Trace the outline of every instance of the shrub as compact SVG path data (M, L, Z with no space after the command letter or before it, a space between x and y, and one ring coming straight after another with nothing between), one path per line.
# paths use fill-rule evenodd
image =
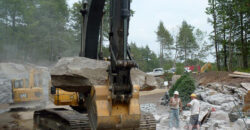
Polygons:
M177 63L176 66L176 74L178 75L182 75L184 72L184 64L180 63Z
M178 79L171 89L169 91L170 96L173 96L174 91L178 91L179 92L179 96L181 99L184 107L190 100L190 95L194 92L195 88L195 82L193 78L187 73L183 75L182 76L182 77Z

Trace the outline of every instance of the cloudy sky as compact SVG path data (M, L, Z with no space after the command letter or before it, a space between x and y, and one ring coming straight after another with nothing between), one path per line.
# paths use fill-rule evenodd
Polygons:
M169 30L171 34L176 34L183 20L186 20L190 24L200 29L209 33L212 31L212 27L208 22L207 24L208 15L205 14L205 9L208 5L207 0L133 0L131 7L135 12L134 16L131 18L129 32L130 32L129 39L130 42L136 42L137 46L142 46L149 45L150 49L159 54L159 43L157 43L156 30L159 24L160 20L164 23L165 27ZM70 7L73 3L80 0L67 0ZM210 56L207 60L211 61L214 59Z

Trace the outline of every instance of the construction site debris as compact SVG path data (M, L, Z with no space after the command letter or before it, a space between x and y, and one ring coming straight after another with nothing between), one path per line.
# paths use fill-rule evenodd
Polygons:
M156 110L156 105L151 103L147 104L144 104L140 105L141 110L147 113L154 113Z
M239 113L242 109L242 107L238 105L234 107L233 107L232 111L228 114L230 121L233 122L237 121L241 116L242 115L239 115L243 113Z
M248 112L250 109L250 83L241 83L241 85L246 91L247 89L247 93L244 97L244 104L243 111L248 113L247 114L249 117L250 115L250 113Z
M228 112L227 114L225 111L219 110L218 111L212 112L210 118L214 120L218 120L222 121L229 122Z
M250 76L250 73L242 72L235 71L236 72L232 72L235 74L242 75Z
M250 82L248 83L241 83L241 86L248 91L250 91Z
M66 90L70 91L74 91L78 90L84 93L85 92L89 90L90 90L91 86L98 85L103 85L107 83L108 79L108 74L107 70L110 62L91 59L90 59L83 57L64 57L66 58L61 58L55 66L51 71L51 75L52 81L53 86ZM141 90L150 90L154 89L159 86L158 85L154 77L150 76L143 72L137 69L132 69L131 72L131 76L132 84L135 85L139 85L141 88Z
M229 74L229 76L236 78L250 78L250 76L246 75L242 75L234 74Z

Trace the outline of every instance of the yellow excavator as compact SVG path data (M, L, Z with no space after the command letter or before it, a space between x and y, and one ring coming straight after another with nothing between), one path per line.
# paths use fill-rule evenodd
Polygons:
M41 85L39 82L35 82L34 78L34 74L36 73L34 69L31 69L29 75L29 79L22 79L16 80L18 79L14 79L11 81L12 87L13 102L16 103L29 102L42 100L43 98L43 89Z
M81 86L69 87L65 83L63 86L59 86L55 83L53 81L58 78L57 75L51 75L52 83L51 92L54 96L54 103L62 104L67 97L63 97L60 88L65 92L62 93L73 92L78 96L68 96L72 99L76 99L74 105L74 101L69 99L67 104L71 104L73 109L57 108L47 109L36 111L34 113L34 129L66 130L81 129L104 130L124 129L135 130L156 130L156 123L154 117L150 114L141 112L139 101L139 90L140 86L132 84L130 75L130 71L133 67L137 67L137 63L132 59L128 45L128 33L130 14L130 4L131 0L111 0L107 1L103 0L83 0L81 13L83 17L81 47L80 56L92 59L100 59L101 53L98 49L98 45L101 46L99 41L103 12L105 3L110 2L110 28L109 37L110 45L109 49L110 53L110 64L107 71L108 73L108 80L106 84ZM73 78L67 82L81 83L82 79L78 77L70 76L69 77L65 76L64 79ZM88 110L85 114L84 110Z
M200 71L200 73L203 73L207 71L212 69L212 64L209 62L204 65L202 67Z

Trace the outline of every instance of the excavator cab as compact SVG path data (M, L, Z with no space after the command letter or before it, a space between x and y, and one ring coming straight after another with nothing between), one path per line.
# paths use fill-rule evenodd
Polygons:
M39 83L40 82L36 82L35 84L34 75L34 70L32 69L29 74L29 79L14 79L11 81L12 87L12 95L14 103L29 102L34 101L38 101L42 99L43 97L43 90Z

